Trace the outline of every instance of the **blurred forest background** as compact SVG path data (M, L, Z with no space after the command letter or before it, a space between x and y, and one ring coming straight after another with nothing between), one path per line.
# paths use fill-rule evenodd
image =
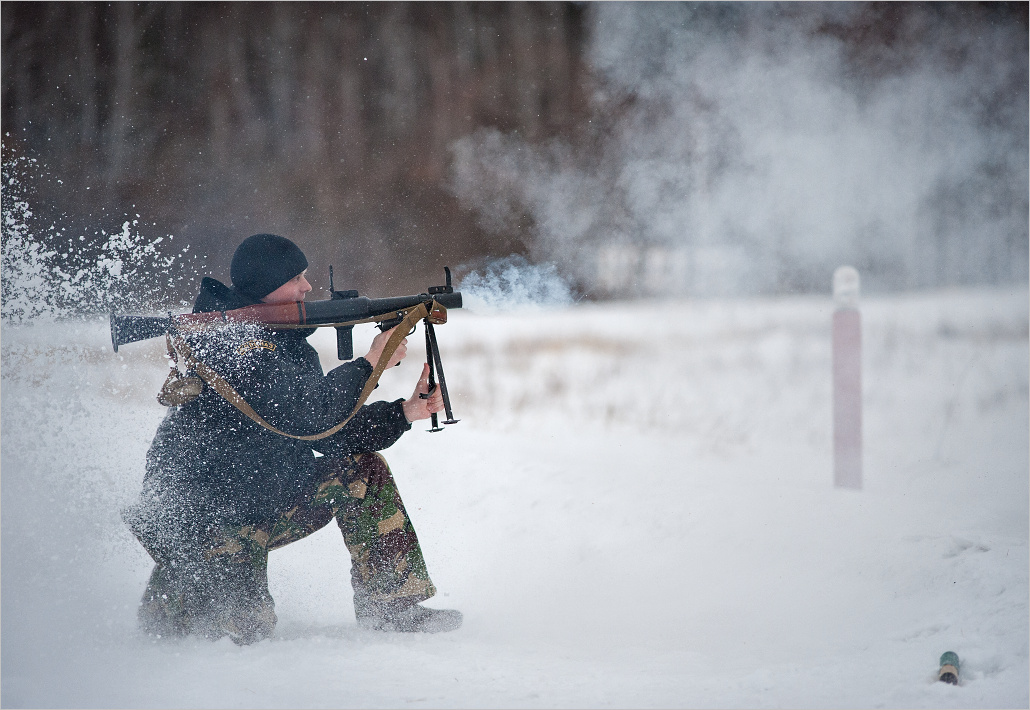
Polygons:
M671 197L683 201L724 174L744 131L722 139L722 162L704 154L705 134L698 128L688 150L674 147L660 137L676 113L677 86L663 94L618 72L633 65L647 76L669 74L667 25L717 30L744 46L774 35L788 22L797 37L832 45L855 92L904 74L928 56L945 71L960 74L984 41L993 45L987 62L1004 66L978 104L978 121L994 125L1000 154L1016 152L1016 166L989 156L933 193L938 200L994 199L992 209L1004 219L991 268L973 274L941 268L929 276L894 275L882 283L896 287L1021 280L1026 274L1026 182L1027 4L1005 4L837 3L652 5L527 2L484 3L6 2L2 4L2 113L4 161L21 155L37 159L40 176L31 184L34 218L84 235L138 214L146 235L171 234L207 259L206 270L224 279L234 245L251 233L268 230L290 236L308 252L316 288L327 287L325 265L335 264L338 284L377 294L414 291L439 280L441 268L516 254L556 263L581 292L591 296L646 294L663 290L605 276L604 268L645 273L644 249L656 246L654 230L634 229L623 161L611 179L602 179L628 125L645 134L655 126L652 164L664 154L677 165L697 159L710 167ZM531 180L518 156L540 156L546 169L559 176L571 166L603 183L584 210L593 220L560 249L539 199L510 183ZM710 220L707 229L730 233L737 251L715 250L714 236L694 245L693 269L672 274L683 281L708 259L725 270L728 256L751 250L751 238ZM828 288L829 273L821 262L811 277L784 266L760 288L771 292ZM717 126L721 98L712 92L683 90L695 112ZM611 56L612 34L622 27L639 42L632 59ZM975 238L963 222L952 235L938 224L928 239ZM611 243L606 264L582 266L582 256ZM865 259L856 252L857 267L890 271L891 258ZM667 268L683 250L658 252L651 265ZM551 200L565 201L553 182L543 184ZM653 34L630 33L651 22Z

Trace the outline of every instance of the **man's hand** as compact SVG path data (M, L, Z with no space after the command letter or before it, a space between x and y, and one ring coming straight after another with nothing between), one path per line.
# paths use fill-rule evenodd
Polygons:
M369 350L365 358L374 368L382 354L388 340L391 335L398 326L376 335ZM405 337L399 345L385 367L392 367L400 363L406 355L406 346L407 340Z
M429 394L429 365L426 363L419 381L411 398L404 402L402 406L405 417L409 423L430 418L431 414L444 410L442 391L437 384L427 399L420 398L420 394Z

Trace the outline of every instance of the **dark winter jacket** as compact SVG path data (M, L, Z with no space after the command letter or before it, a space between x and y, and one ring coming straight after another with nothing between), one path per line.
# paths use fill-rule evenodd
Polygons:
M177 545L210 524L242 525L270 521L289 508L315 475L313 449L329 457L388 448L410 427L403 414L400 401L366 404L339 433L314 442L288 438L267 430L236 409L208 386L196 399L167 413L148 452L146 477L139 504L127 512L126 519L149 549L162 546L158 539ZM323 374L317 353L306 340L314 329L270 330L259 326L245 325L186 336L195 357L223 376L263 419L280 430L297 435L317 434L339 424L352 410L373 367L362 357ZM205 278L193 312L225 311L254 303L214 279Z

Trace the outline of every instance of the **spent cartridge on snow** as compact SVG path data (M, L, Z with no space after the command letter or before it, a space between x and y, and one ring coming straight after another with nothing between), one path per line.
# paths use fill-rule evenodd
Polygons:
M939 680L950 684L957 685L959 680L959 673L960 663L959 658L956 653L949 651L943 654L940 659L940 667L938 677Z

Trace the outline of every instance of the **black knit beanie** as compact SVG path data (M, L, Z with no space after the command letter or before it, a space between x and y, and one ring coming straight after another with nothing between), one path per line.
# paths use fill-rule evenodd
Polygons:
M307 268L308 262L300 248L287 238L272 234L256 234L245 239L236 250L231 262L230 275L234 289L244 295L259 301L295 277Z

